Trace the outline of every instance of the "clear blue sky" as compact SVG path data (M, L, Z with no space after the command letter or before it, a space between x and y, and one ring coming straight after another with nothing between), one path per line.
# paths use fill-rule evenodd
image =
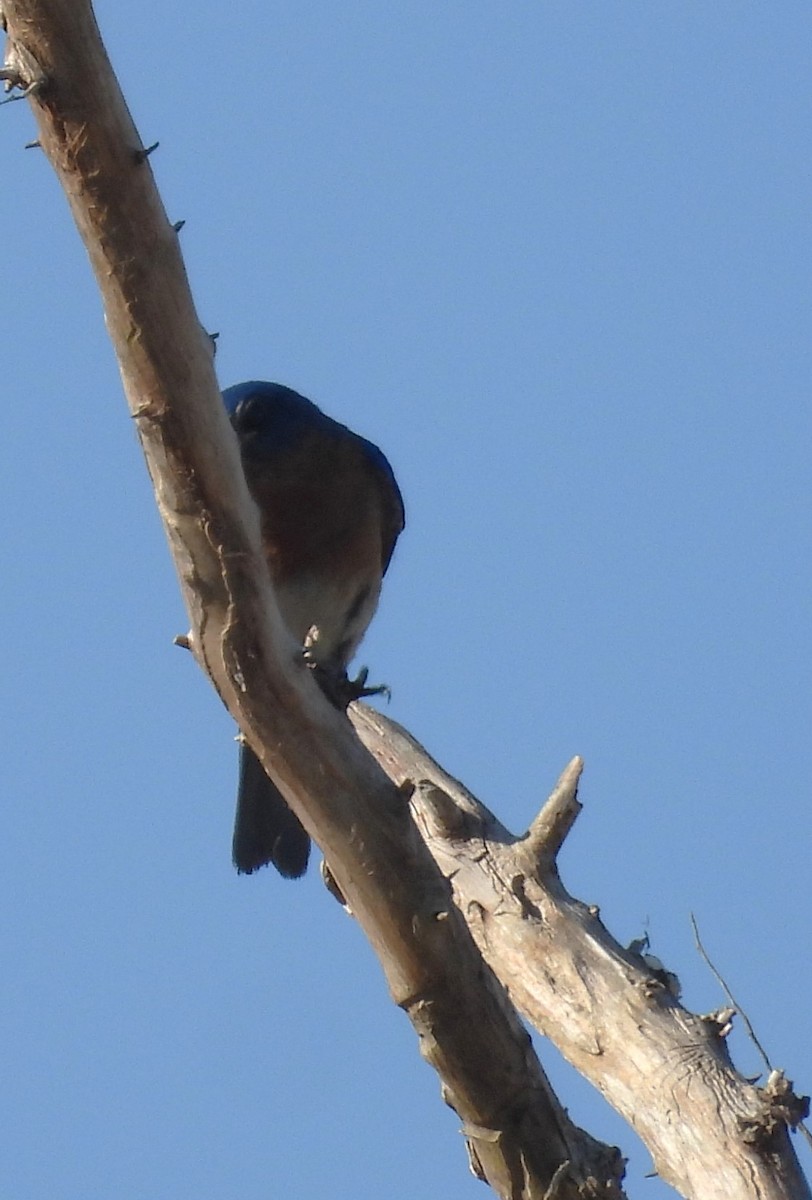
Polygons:
M360 660L393 689L390 711L519 833L572 753L585 756L584 810L562 858L563 881L625 942L649 931L655 952L682 977L688 1006L708 1012L724 1000L693 947L689 911L773 1057L805 1091L812 1089L809 1025L810 701L810 190L812 9L805 3L424 3L244 3L236 14L211 1L123 5L104 0L97 15L144 142L162 143L152 160L171 218L187 220L181 238L202 321L219 334L221 383L263 377L291 384L386 449L406 497L408 524ZM185 618L86 259L54 177L36 149L31 116L21 103L0 111L4 424L0 450L4 505L3 829L0 839L2 1200L330 1197L483 1197L467 1170L462 1139L361 935L312 874L302 884L235 876L228 861L237 756L231 723L189 656L171 646ZM576 1121L628 1152L630 1194L657 1200L670 1194L625 1126L541 1044L540 1051ZM753 1049L737 1039L736 1057L747 1074L761 1069Z

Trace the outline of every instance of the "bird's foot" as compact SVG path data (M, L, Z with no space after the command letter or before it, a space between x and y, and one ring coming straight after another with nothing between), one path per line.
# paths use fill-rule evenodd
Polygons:
M384 695L388 701L391 697L391 691L387 685L367 686L368 668L362 668L355 680L350 680L344 667L336 663L318 661L316 655L318 647L319 632L318 627L313 625L304 639L303 654L306 665L313 673L316 681L329 702L341 711L345 711L349 704L359 699L375 695Z
M307 665L313 672L316 681L329 702L341 711L345 711L349 704L359 699L375 695L385 695L388 699L392 695L387 685L367 687L368 670L363 667L356 679L351 680L343 668L321 664L309 660Z
M354 681L347 679L348 688L352 691L352 699L355 700L372 696L381 695L385 697L387 701L391 700L391 690L387 684L367 686L368 672L368 668L363 667Z

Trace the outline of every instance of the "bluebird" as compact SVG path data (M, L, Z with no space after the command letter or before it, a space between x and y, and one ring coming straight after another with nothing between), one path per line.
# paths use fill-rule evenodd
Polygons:
M365 688L365 671L354 682L348 679L347 668L377 607L382 581L404 522L403 501L390 464L379 448L322 412L314 403L282 384L253 381L226 388L222 397L238 439L247 485L260 511L262 542L283 621L301 646L315 677L332 703L343 709L353 699L377 690ZM270 862L286 878L300 877L306 870L310 847L308 835L250 748L241 744L237 807L232 850L234 864L239 873L250 873Z

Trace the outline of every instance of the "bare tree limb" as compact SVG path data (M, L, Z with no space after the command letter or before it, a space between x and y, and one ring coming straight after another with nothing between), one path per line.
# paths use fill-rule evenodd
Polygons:
M460 1115L474 1171L510 1200L620 1196L618 1155L573 1126L551 1091L511 1001L624 1113L650 1147L662 1176L689 1197L810 1197L786 1133L799 1105L786 1087L754 1089L732 1069L717 1022L688 1014L640 957L622 949L601 925L596 911L569 898L558 878L554 858L578 813L576 759L524 839L516 839L398 728L361 708L352 717L384 770L365 751L347 720L324 702L280 620L259 546L258 523L214 377L211 340L201 327L192 303L173 225L160 204L147 157L111 71L87 0L2 0L9 36L3 77L33 105L41 146L61 180L102 292L106 317L189 611L191 648L251 744L330 863L333 875L381 960L394 1000L410 1015L423 1053L442 1076L445 1097Z
M38 125L39 143L59 176L102 292L106 319L193 625L189 644L223 700L307 829L328 856L333 874L381 960L394 1000L410 1015L423 1053L443 1078L444 1096L461 1116L473 1167L502 1197L619 1197L622 1165L616 1149L602 1146L574 1126L550 1089L529 1040L503 990L485 965L445 881L416 832L406 800L364 750L347 719L325 702L279 617L260 550L257 513L248 493L214 376L211 341L197 320L176 237L158 197L147 156L114 78L87 0L6 0L6 79L29 96Z
M763 1089L756 1088L733 1068L723 1036L730 1020L696 1016L683 1008L665 982L639 955L620 946L601 923L597 909L573 899L564 889L549 853L558 849L580 807L574 790L582 766L578 758L568 765L526 837L515 840L470 792L446 773L405 730L378 712L356 704L351 717L362 739L395 782L417 781L411 800L418 825L443 873L451 880L454 898L486 960L524 1017L554 1042L567 1059L590 1080L635 1129L652 1153L658 1173L683 1195L708 1200L735 1200L740 1197L809 1197L809 1191L787 1134L807 1114L808 1100L797 1098L781 1072L773 1073Z

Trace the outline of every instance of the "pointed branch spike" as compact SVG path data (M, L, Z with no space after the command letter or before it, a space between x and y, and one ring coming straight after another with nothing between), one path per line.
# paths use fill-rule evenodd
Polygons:
M584 767L583 759L576 755L565 768L547 800L525 836L517 846L516 851L533 860L535 865L547 865L555 860L582 807L577 797L578 784Z

